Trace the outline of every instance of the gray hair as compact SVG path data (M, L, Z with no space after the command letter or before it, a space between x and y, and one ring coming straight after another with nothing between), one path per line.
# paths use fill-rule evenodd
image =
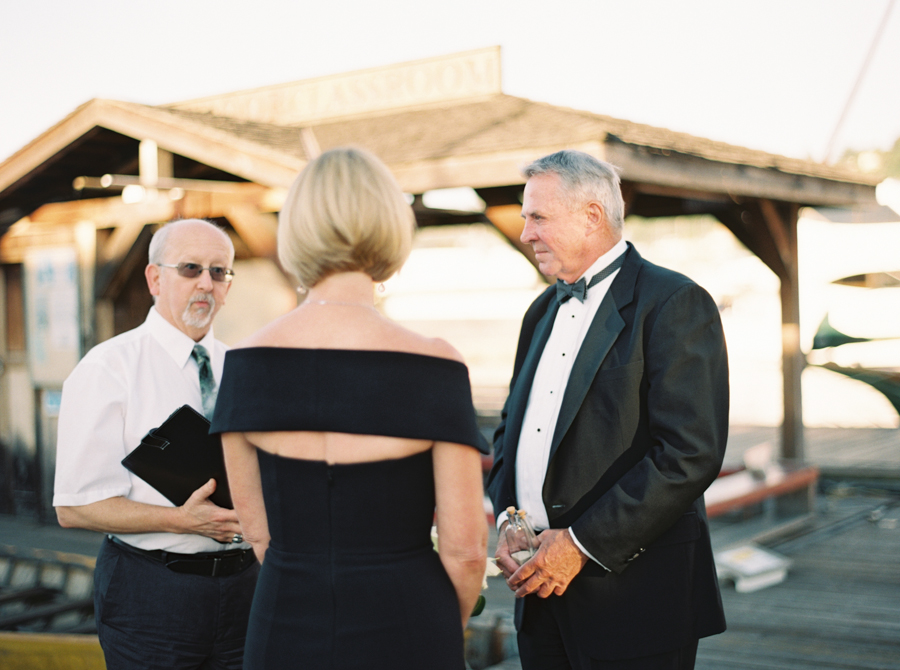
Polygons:
M538 159L522 169L522 175L527 179L537 175L554 174L558 176L564 188L570 209L574 210L592 201L599 202L612 229L621 232L624 224L624 200L622 194L618 168L583 152L572 150L563 150Z
M159 228L152 236L149 247L148 259L150 264L157 265L164 262L167 243L169 234L174 226L180 223L191 222L198 222L203 223L220 232L227 240L234 256L233 245L230 238L222 227L204 219L180 219L168 223Z

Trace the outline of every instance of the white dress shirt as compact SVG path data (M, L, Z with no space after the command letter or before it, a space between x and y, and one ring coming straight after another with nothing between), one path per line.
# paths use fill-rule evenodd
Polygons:
M122 459L136 447L148 431L161 425L173 411L186 404L203 414L197 363L190 355L196 342L163 318L155 308L151 309L143 325L96 346L82 359L64 383L59 417L54 498L53 506L80 506L119 496L138 502L169 507L175 506L159 492L121 465ZM116 535L129 544L144 549L161 549L181 553L194 553L245 547L249 545L223 545L210 538L194 534L143 533ZM215 339L211 330L200 342L209 353L215 379L220 381L227 347Z
M542 490L547 470L551 445L563 398L574 362L599 307L619 270L617 270L588 290L583 303L574 297L560 305L553 327L538 364L527 403L518 444L516 459L516 489L518 503L528 514L536 531L549 528L549 520L542 496ZM626 251L627 243L621 239L613 248L594 262L583 275L586 282ZM586 555L590 555L569 528L573 540Z

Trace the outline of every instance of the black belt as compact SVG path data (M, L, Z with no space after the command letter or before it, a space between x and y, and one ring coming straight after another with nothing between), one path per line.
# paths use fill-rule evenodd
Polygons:
M161 550L146 550L135 547L113 536L108 536L109 540L122 548L163 564L172 572L212 577L223 577L242 572L257 560L252 549L190 554L183 554Z

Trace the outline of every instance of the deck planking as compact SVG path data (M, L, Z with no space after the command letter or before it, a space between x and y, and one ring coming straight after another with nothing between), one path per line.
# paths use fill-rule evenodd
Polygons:
M831 494L823 496L813 525L795 537L768 546L793 561L785 582L753 593L737 593L728 581L721 584L728 628L724 634L700 641L697 670L754 670L758 668L793 670L900 670L900 498L889 493L880 495L868 489L836 488ZM715 539L716 526L711 527Z
M824 477L871 477L900 479L900 429L890 428L854 428L806 427L804 431L805 441L805 462L819 466ZM740 465L743 452L751 446L768 441L779 443L780 427L733 425L729 429L729 435L725 458L725 467L736 467Z

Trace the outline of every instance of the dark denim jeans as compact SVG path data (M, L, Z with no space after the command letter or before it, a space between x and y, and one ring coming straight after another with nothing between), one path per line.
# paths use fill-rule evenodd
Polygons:
M100 642L105 654L107 670L163 669L168 670L209 669L240 670L249 613L259 567L256 562L241 573L225 577L209 577L175 573L160 563L115 544L107 539L100 550L95 571L95 612Z

